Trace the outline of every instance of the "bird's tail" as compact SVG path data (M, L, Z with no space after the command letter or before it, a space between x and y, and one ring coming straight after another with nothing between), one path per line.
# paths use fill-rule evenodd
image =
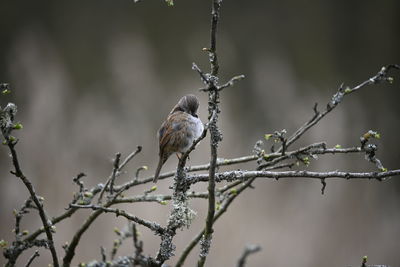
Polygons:
M161 169L166 160L167 159L165 159L162 157L160 157L157 168L155 174L153 181L153 183L156 183L158 179Z

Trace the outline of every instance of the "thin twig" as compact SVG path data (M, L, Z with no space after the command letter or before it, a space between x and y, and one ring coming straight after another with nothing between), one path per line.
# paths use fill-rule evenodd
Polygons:
M120 163L121 153L117 153L114 162L114 166L111 177L110 182L110 195L113 195L114 193L114 183L117 176L120 168L119 163ZM105 187L106 189L106 186Z
M95 211L100 210L106 213L114 213L117 217L120 216L124 217L129 220L135 222L144 226L155 232L157 234L161 234L166 230L158 224L157 223L145 220L138 217L130 214L120 209L115 209L101 206L97 205L81 205L71 204L71 208L72 207L83 209L91 209Z
M119 167L119 163L121 155L121 153L116 153L113 165L113 169L111 174L109 178L104 186L101 191L99 196L98 201L99 205L102 201L102 199L104 192L108 189L106 188L110 186L110 193L112 196L114 187L114 181L117 175Z
M92 212L90 216L89 216L78 230L74 235L71 241L66 248L66 251L65 255L63 259L63 266L70 266L72 260L75 255L75 250L82 236L90 226L103 212L102 210L97 210L93 212ZM78 208L73 208L76 209Z
M127 164L132 159L139 153L141 152L142 148L142 146L137 146L137 149L127 156L125 159L120 165L118 169L118 171L122 171L122 170Z
M25 266L25 267L29 267L36 257L39 257L40 255L37 249L35 252L30 258Z
M238 261L237 267L243 267L245 266L247 257L250 255L260 251L261 249L261 247L257 245L247 245L244 250L242 255L241 256Z
M298 149L294 151L286 152L283 156L277 153L273 153L271 154L265 155L265 158L269 160L265 163L258 166L257 170L261 170L269 166L273 166L282 161L300 155L319 155L324 154L357 153L366 151L360 147L340 148L326 148L326 143L315 143L302 148Z
M220 91L224 89L225 88L233 86L235 83L239 81L244 79L245 77L245 75L240 75L232 77L229 81L224 84L220 86L218 86L218 90Z

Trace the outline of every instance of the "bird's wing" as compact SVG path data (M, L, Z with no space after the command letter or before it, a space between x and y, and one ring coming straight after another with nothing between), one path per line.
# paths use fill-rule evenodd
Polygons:
M176 112L171 114L167 119L162 125L159 131L159 137L160 151L164 151L167 146L171 153L179 151L179 148L185 145L186 140L185 139L185 124L187 120L187 115L183 112Z

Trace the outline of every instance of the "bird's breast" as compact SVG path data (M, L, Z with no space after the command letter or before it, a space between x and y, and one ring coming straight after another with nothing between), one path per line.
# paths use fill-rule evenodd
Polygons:
M203 124L200 119L192 116L189 116L188 121L187 138L188 144L182 150L182 152L186 152L192 145L195 140L196 140L202 135L204 128Z

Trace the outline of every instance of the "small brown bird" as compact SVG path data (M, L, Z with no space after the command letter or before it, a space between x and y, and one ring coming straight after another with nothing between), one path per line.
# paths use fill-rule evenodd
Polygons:
M192 146L193 142L201 136L204 128L203 124L199 118L198 119L197 111L199 104L197 97L193 95L187 95L182 97L169 114L166 120L162 124L158 132L159 144L159 162L154 177L153 182L156 183L163 165L172 153L184 153Z

